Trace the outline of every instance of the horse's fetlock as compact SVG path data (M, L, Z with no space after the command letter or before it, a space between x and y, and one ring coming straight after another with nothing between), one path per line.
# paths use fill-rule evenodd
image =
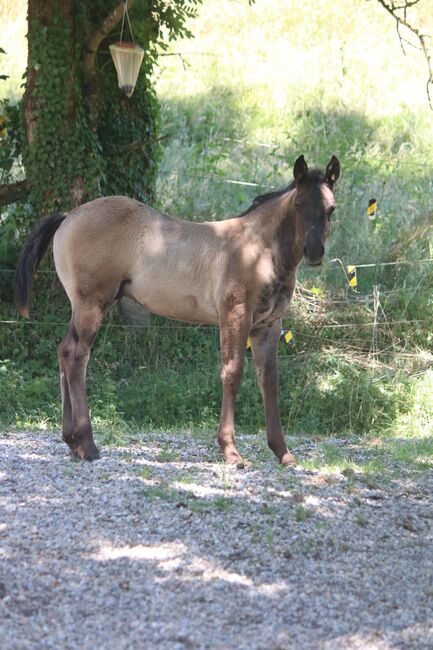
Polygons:
M75 438L73 430L69 429L64 429L62 432L62 440L68 444L72 444L75 440Z
M90 421L87 417L81 417L76 420L74 428L74 432L77 439L85 438L92 435L92 429Z

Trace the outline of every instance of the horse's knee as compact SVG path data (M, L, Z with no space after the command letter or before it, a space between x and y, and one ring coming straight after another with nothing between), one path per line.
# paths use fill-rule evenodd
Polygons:
M70 339L67 335L58 346L58 357L60 365L63 366L66 360L72 355L73 351L73 345Z

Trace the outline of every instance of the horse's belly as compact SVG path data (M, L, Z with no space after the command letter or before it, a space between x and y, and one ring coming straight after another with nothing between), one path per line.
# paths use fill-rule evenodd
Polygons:
M192 287L178 279L169 286L164 282L154 284L150 286L145 282L137 280L132 282L125 290L126 295L144 306L152 312L158 315L182 321L217 325L219 321L217 308L212 298L202 291L198 291L196 287Z

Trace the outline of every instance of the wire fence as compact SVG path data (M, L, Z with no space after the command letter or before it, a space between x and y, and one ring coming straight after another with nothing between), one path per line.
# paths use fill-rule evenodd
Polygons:
M400 333L394 335L393 329L404 327L427 327L432 321L427 318L388 318L382 304L377 305L377 296L374 284L371 292L360 292L357 287L350 284L348 266L355 270L370 269L383 269L405 267L425 267L433 262L433 258L427 258L411 260L357 261L347 258L344 262L338 258L330 260L324 264L325 270L339 269L344 278L344 294L322 290L315 293L301 288L297 291L304 299L305 312L316 321L302 323L302 319L294 319L291 315L285 316L284 323L285 328L293 327L296 321L296 337L299 342L305 338L313 341L320 337L324 343L362 352L371 352L373 348L376 355L391 350L397 354L416 354L402 350L397 351L397 347L406 344ZM105 332L111 328L131 332L170 332L190 330L210 331L215 332L219 328L194 324L149 322L145 325L115 322L110 318L100 326ZM180 178L184 177L200 181L208 181L212 183L239 186L254 190L269 189L269 183L265 184L242 179L221 177L221 169L211 173L195 173L188 171L162 169L158 172L160 177ZM7 318L0 319L0 327L32 327L36 328L67 327L69 322L60 319L26 320ZM381 162L388 167L426 168L425 161L395 159L391 165L389 159L373 158L352 159L353 169L362 164L377 164ZM256 142L252 140L222 137L215 139L224 145L249 146L264 148L275 153L283 147L277 143ZM420 290L419 286L403 286L380 290L380 297L387 300L394 295L405 295L408 301ZM366 307L366 313L350 315L348 319L356 322L341 322L348 314L332 312L332 307L351 309L354 305ZM385 330L390 342L385 340L386 345L380 351L374 341L379 331L384 335ZM15 271L4 267L0 275L11 280ZM42 269L37 273L50 277L56 277L56 272L51 269ZM306 354L306 350L298 348L296 342L292 354ZM331 335L337 331L349 335L351 340ZM367 343L365 330L371 330L371 343ZM357 332L364 332L363 337L357 336Z

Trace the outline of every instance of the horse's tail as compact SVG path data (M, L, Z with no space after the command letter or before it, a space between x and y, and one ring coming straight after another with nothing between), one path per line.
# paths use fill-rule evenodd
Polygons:
M67 215L67 213L55 213L47 216L38 221L29 235L21 251L15 275L15 302L18 310L21 315L28 318L29 314L34 277L42 259L56 231Z

